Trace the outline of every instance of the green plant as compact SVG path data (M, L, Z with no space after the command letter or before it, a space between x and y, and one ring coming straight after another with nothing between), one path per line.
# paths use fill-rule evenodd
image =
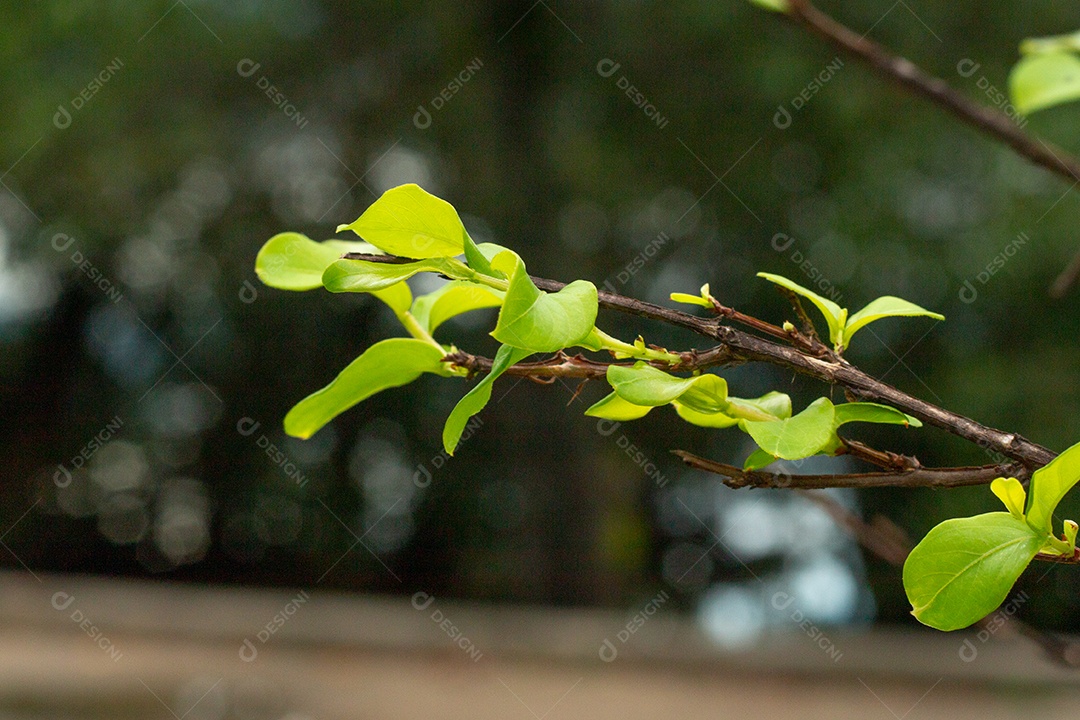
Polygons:
M778 326L723 306L704 284L699 295L672 293L671 300L708 309L715 317L706 319L598 290L587 280L564 284L529 276L521 257L504 247L473 242L453 206L412 184L386 191L356 222L338 228L351 230L368 242L314 241L292 232L275 236L261 250L255 266L264 283L281 289L371 293L390 307L410 337L387 339L370 347L329 385L302 400L285 417L286 432L307 438L341 412L380 391L412 382L423 373L458 379L485 374L460 400L444 424L443 445L452 455L467 421L487 405L494 382L503 374L604 380L613 391L586 410L586 414L619 422L640 419L657 407L669 406L688 424L717 429L737 428L757 445L739 468L675 451L687 464L723 475L732 487L943 487L987 483L1008 511L947 520L931 530L913 550L901 553L904 587L917 619L942 631L966 627L995 610L1033 558L1078 563L1077 522L1065 519L1060 537L1054 533L1053 511L1080 478L1080 444L1057 456L1044 447L912 397L861 372L841 356L859 330L886 317L944 317L900 298L885 295L854 313L782 276L758 273L788 294L803 325L800 331L789 321ZM906 61L836 22L805 0L752 0L756 5L786 15L910 89L945 107L960 119L999 138L1029 159L1070 179L1080 175L1080 162L1029 136L1005 113L980 107ZM846 423L863 422L920 427L923 420L1008 458L995 466L924 469L914 457L870 448L837 432ZM1080 98L1080 35L1027 40L1009 83L1014 101L1023 113ZM840 386L858 398L838 405L822 396L794 415L790 396L775 390L753 399L729 395L726 379L704 371L716 365L760 360ZM595 325L601 306L686 328L719 343L711 348L674 351L646 343L640 335L632 343L613 337ZM434 338L435 329L454 315L484 308L499 308L492 336L502 344L493 359L480 358ZM763 471L771 462L845 453L878 465L883 471L842 475L791 475ZM415 299L405 281L420 272L435 273L449 280L441 289ZM831 348L821 342L799 299L809 300L824 316ZM611 355L612 362L566 353L570 349ZM521 363L538 352L555 356L537 362ZM1068 276L1054 285L1059 293L1076 279ZM864 526L859 539L874 550ZM735 329L727 321L742 324L756 333Z
M1066 35L1026 39L1020 45L1021 58L1013 68L1009 77L1009 89L1012 101L1019 112L1026 114L1080 99L1080 32Z
M1053 512L1065 495L1080 479L1080 445L1075 445L1032 474L1029 494L1017 478L996 478L990 488L1009 510L947 520L933 528L912 551L905 562L903 573L904 585L915 616L927 625L943 630L951 630L967 627L995 610L1005 599L1010 589L1030 562L1039 554L1072 560L1076 555L1077 522L1065 519L1062 537L1055 537L1053 529Z
M861 445L845 440L837 432L846 423L863 422L919 427L923 423L911 414L881 403L858 401L836 404L822 396L794 415L790 396L775 390L753 399L730 396L725 378L703 371L730 358L703 361L696 350L673 351L648 344L640 336L630 343L614 337L596 326L601 297L592 283L579 280L547 292L528 274L521 256L499 245L474 243L452 205L411 184L389 189L352 224L340 226L361 236L364 242L330 240L318 243L293 232L272 237L257 255L256 272L266 285L299 292L321 287L333 292L369 292L389 307L409 336L383 340L371 346L326 386L298 402L284 419L286 433L307 439L335 417L373 394L412 382L424 373L463 380L482 368L485 376L463 395L444 423L444 450L453 455L468 420L485 408L497 378L514 368L606 380L612 392L587 409L586 415L618 421L635 420L664 405L689 424L716 429L735 428L747 434L758 447L744 461L742 472L754 473L775 461L854 452L871 459ZM1052 534L1052 510L1080 477L1080 445L1033 473L1030 495L1015 477L995 479L990 487L1010 511L949 520L934 528L910 554L904 566L904 584L917 619L944 631L966 626L994 610L1030 561L1038 555L1073 558L1077 524L1067 520L1061 539ZM802 334L789 323L777 327L724 308L705 285L698 296L673 292L672 300L711 309L722 317L734 316L765 333L781 337L841 368L850 367L840 356L857 331L876 320L893 316L943 317L897 297L880 297L855 314L783 277L760 272L761 277L814 304L826 319L832 350L817 343L811 325ZM499 308L491 335L502 344L494 358L480 369L475 357L433 337L443 323L458 314L486 308ZM448 282L434 292L414 298L406 280L420 272L442 275ZM568 357L569 349L606 353L612 362ZM535 353L556 354L554 359L524 367L518 364ZM623 299L641 311L645 304Z
M817 454L835 455L846 447L835 431L846 422L865 422L921 426L920 420L885 405L862 402L834 404L824 397L794 416L789 395L774 391L755 399L730 398L724 378L697 370L685 379L671 373L685 368L689 354L648 346L640 336L632 343L615 338L597 327L598 293L592 282L576 281L551 294L536 287L517 253L493 244L474 244L452 205L412 184L389 189L352 224L340 226L361 235L366 242L326 241L320 244L296 233L281 233L268 241L257 256L256 271L263 283L284 290L309 290L320 286L332 292L369 292L389 306L410 336L377 342L341 372L333 382L299 402L285 417L285 432L307 439L334 417L377 392L410 383L424 373L463 379L470 371L454 362L458 347L438 342L432 334L443 321L461 313L489 307L500 308L491 335L502 344L484 378L463 396L444 423L443 448L453 455L467 421L487 405L494 381L511 366L536 353L560 353L571 348L603 352L634 363L607 365L605 377L614 392L587 410L589 416L621 420L641 418L654 407L670 404L687 423L714 428L738 427L760 446L745 462L748 469L761 468L778 459L796 460ZM847 313L831 303L823 308L831 329L841 322L833 338L839 350L859 326L888 315L937 315L895 298L880 298L843 325ZM414 298L405 280L421 271L445 276L450 281L433 293ZM818 302L830 302L779 276L761 275Z

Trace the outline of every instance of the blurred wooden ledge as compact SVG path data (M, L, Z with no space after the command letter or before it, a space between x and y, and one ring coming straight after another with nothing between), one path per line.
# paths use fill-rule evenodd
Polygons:
M724 650L708 640L692 621L661 605L624 643L618 634L645 604L617 611L495 606L453 602L437 597L370 597L310 589L252 590L62 575L3 573L0 581L0 717L171 717L198 720L225 718L516 718L625 718L669 716L824 718L902 716L918 704L911 717L1029 718L1036 712L1068 712L1080 701L1080 673L1050 664L1034 647L1001 631L984 643L975 635L887 631L845 632L823 627L831 651L792 622L788 632L768 632L743 651Z

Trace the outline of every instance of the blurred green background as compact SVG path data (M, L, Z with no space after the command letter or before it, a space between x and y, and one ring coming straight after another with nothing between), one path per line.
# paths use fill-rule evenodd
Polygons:
M327 239L390 186L414 181L456 205L474 237L516 248L535 274L568 281L579 277L652 302L708 282L722 302L777 323L788 316L786 301L753 273L767 270L828 291L854 310L880 294L899 294L948 318L883 321L851 348L850 360L912 394L1060 450L1080 439L1077 292L1052 301L1046 289L1080 245L1075 228L1080 197L1067 185L779 18L743 2L354 3L325 0L188 0L144 3L55 1L7 8L0 36L0 171L0 445L2 564L12 568L165 578L180 581L333 588L562 605L629 605L664 591L724 641L769 624L768 587L797 586L821 623L909 622L898 571L866 557L818 514L782 492L725 491L715 479L683 469L667 450L678 448L737 463L750 451L738 432L691 429L664 412L612 429L581 414L605 389L501 380L479 427L449 462L440 454L441 423L466 386L431 376L363 403L306 443L284 438L280 418L372 343L394 331L393 318L369 298L279 292L259 285L252 268L263 241L285 229ZM1080 28L1080 9L1064 3L876 2L822 6L987 105L1004 84L1021 38ZM982 488L934 492L874 491L841 500L892 519L916 538L943 518L993 509L997 500ZM985 464L987 453L940 431L855 428L858 439L915 455L926 465ZM1074 626L1080 615L1074 570L1057 567L1030 572L1020 584L1032 597L1023 615L1047 627ZM722 369L738 396L784 389L800 406L831 390L766 366ZM1076 152L1080 108L1067 106L1030 117L1026 129ZM490 356L493 315L483 311L447 325L441 338ZM681 349L702 344L681 331L604 315L612 333ZM830 459L801 469L856 467Z

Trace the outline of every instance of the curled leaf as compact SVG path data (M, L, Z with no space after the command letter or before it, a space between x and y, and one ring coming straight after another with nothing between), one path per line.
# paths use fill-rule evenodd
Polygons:
M706 374L684 379L676 377L643 362L638 362L632 367L612 365L607 368L607 378L617 394L629 402L637 405L654 407L668 404L676 400L686 407L703 413L722 412L727 406L727 385L724 379L712 374Z
M834 426L835 413L833 404L826 398L819 398L798 414L786 419L761 422L743 421L740 425L754 440L760 448L773 457L791 460L800 459L816 454L826 446L835 433Z
M652 410L651 406L636 405L622 398L617 393L612 392L586 410L584 415L622 422L639 419Z
M1031 480L1026 518L1029 525L1037 530L1052 534L1052 520L1054 511L1065 495L1080 479L1080 443L1069 448L1048 464L1034 472Z
M536 352L554 352L586 342L593 330L598 309L597 290L591 282L577 281L570 283L554 294L539 290L528 275L523 262L514 252L506 251L493 258L492 268L509 276L509 284L495 330L490 335L504 344Z
M332 292L372 292L384 289L401 282L420 272L429 272L442 274L455 279L466 279L473 276L473 271L455 258L430 258L406 263L385 263L351 259L336 260L326 268L322 275L321 282L326 289Z
M1024 509L1026 502L1026 492L1023 486L1017 478L998 478L992 481L990 488L994 495L1000 499L1013 517L1024 522Z

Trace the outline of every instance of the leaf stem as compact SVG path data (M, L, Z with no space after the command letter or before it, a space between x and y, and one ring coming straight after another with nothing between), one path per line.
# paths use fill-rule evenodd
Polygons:
M677 354L647 347L642 343L633 345L620 340L606 333L598 328L594 328L594 336L599 342L601 348L611 351L619 356L649 361L657 361L677 366L683 362L683 357Z
M423 341L445 353L446 349L422 326L412 313L408 311L396 313L397 318L412 337Z

